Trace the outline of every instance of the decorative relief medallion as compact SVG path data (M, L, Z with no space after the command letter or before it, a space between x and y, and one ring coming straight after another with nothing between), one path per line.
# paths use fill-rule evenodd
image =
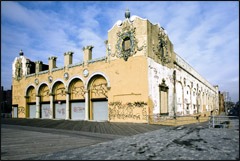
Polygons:
M51 76L48 77L48 82L51 83L52 83L53 77Z
M35 84L38 85L39 83L39 81L36 77L35 82Z
M67 74L66 72L64 75L65 80L68 80L69 76L68 72Z
M88 69L84 69L83 72L84 77L87 77L89 73Z

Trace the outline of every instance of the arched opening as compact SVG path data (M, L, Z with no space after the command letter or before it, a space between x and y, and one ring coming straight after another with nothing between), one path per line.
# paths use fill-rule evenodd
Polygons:
M94 75L89 82L88 87L89 91L90 105L89 112L90 120L108 120L108 97L107 82L105 78L101 75Z
M84 84L81 79L77 78L76 78L71 81L69 86L70 100L69 99L70 105L70 118L73 120L85 120L85 91Z
M34 87L33 86L29 86L31 87L28 87L26 95L27 108L27 112L25 113L27 113L27 117L32 118L36 118L36 92Z
M50 101L50 92L49 88L46 84L42 84L40 87L39 91L40 101L40 118L46 119L50 119L51 117Z
M182 84L180 82L176 82L176 88L177 102L177 115L183 115L183 93Z
M186 113L187 114L192 114L193 113L191 105L191 90L189 85L187 86L186 87L184 91L184 102Z
M53 112L53 118L61 119L65 119L66 117L66 99L65 86L61 81L57 81L53 86L53 89L52 89L54 97Z

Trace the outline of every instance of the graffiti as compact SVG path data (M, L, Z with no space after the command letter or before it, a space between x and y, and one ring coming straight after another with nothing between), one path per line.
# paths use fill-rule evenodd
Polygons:
M85 109L86 108L80 107L74 107L73 110L75 113L84 113Z
M173 76L169 75L168 76L168 77L170 81L170 82L174 83L174 81Z
M56 94L54 95L59 95L64 96L65 94L65 88L63 86L62 88L58 88L56 91Z
M99 96L104 95L107 99L107 83L101 83L103 84L93 85L92 88L92 92L95 96Z
M157 79L159 79L158 73L157 69L149 65L149 69L153 70L154 74L154 78Z
M49 118L51 116L51 112L49 107L43 107L42 109L44 116L44 117Z
M59 114L64 115L65 113L65 109L63 108L58 108L57 111Z
M83 98L85 94L84 86L79 86L81 87L73 87L72 90L72 94L76 95L74 96L77 97L81 95Z
M36 94L35 93L31 93L30 97L35 98L36 96Z
M25 114L25 108L23 106L19 106L21 107L18 107L18 114Z
M49 89L45 90L44 90L42 95L43 97L48 96L49 96Z
M117 119L121 119L123 120L128 119L143 120L147 120L147 114L146 107L147 103L143 102L133 102L135 103L128 102L123 104L122 102L110 102L109 105L109 120Z
M17 102L19 102L20 98L20 96L14 96L14 100Z

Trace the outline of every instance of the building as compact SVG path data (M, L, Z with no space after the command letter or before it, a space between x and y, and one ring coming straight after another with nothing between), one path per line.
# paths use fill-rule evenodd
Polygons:
M225 91L223 92L222 92L224 99L224 105L226 114L228 114L231 108L230 101L231 103L231 98L229 94L230 93Z
M224 97L223 92L222 94L219 90L219 114L222 114L220 113L225 112L225 106L224 101Z
M126 19L124 21L118 20L108 32L108 40L104 41L106 46L106 56L92 60L92 52L94 47L90 45L83 47L83 61L78 63L72 64L72 60L74 53L71 51L64 53L64 66L58 67L56 65L57 57L48 57L49 64L44 64L40 61L33 62L23 55L22 51L19 52L20 56L16 57L12 65L13 79L13 117L32 118L66 119L79 120L105 120L119 122L138 122L143 123L147 122L147 116L157 114L170 117L199 114L210 114L211 111L218 110L218 87L212 85L205 79L184 60L174 52L173 45L163 27L159 26L137 16L130 16L128 9L125 14Z
M0 103L1 109L1 115L2 119L4 117L9 117L10 112L11 114L12 108L12 90L4 90L4 88L2 85L1 90L1 105Z

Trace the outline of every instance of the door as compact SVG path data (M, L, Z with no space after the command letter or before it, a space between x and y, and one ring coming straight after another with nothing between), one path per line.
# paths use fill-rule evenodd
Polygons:
M93 104L93 120L99 121L102 120L108 120L108 102L106 101L98 101L96 102L92 102Z
M13 107L13 118L17 118L18 116L18 107Z
M55 106L55 118L61 119L65 119L66 117L66 103L62 103L60 104L56 103Z
M74 120L85 120L85 103L83 102L72 102L71 105L71 119Z
M41 118L48 119L52 118L51 117L51 115L50 104L41 104Z
M33 105L29 105L29 118L36 118L36 106L34 103Z

